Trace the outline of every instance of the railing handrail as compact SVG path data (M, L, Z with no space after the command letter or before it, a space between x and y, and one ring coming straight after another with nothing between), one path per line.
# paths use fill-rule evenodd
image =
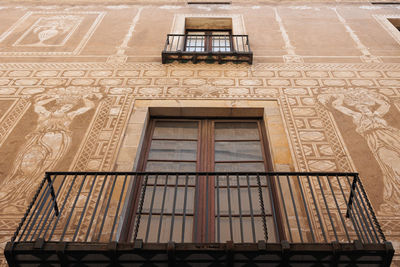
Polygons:
M56 171L52 171L50 172L46 172L46 174L53 175L100 175L200 175L227 175L225 174L233 175L237 174L248 175L260 175L267 176L265 175L273 176L280 175L299 176L347 176L357 176L360 174L357 172L295 172L259 172L148 172L126 171L116 171L118 172L110 171Z
M210 34L167 34L167 36L216 36L214 37L223 36L240 37L247 37L248 39L248 35L245 35L241 34L243 35L233 34L227 34L221 35L223 34L219 35L221 34L216 35Z
M165 44L162 53L162 63L164 64L176 60L184 63L190 61L197 63L198 61L217 62L221 64L227 62L246 62L252 65L253 57L253 53L250 48L249 37L248 35L240 34L207 34L173 33L171 34L167 34Z
M15 242L18 235L20 242L23 235L32 239L40 237L45 226L44 238L54 217L54 225L49 238L49 242L62 213L66 220L65 227L62 234L62 240L74 212L80 216L79 225L81 224L91 193L87 197L84 210L75 209L83 185L86 179L92 193L97 178L102 180L96 186L106 187L96 216L102 221L100 229L103 228L116 181L129 178L141 192L137 194L138 208L139 212L136 219L134 240L136 239L140 223L140 218L146 193L147 180L162 177L176 178L174 195L177 194L178 179L186 179L186 189L188 185L187 178L192 179L197 189L197 179L215 179L214 190L230 190L229 181L233 178L232 190L237 190L240 211L240 194L241 190L250 197L251 188L258 188L260 214L254 216L261 216L264 225L265 241L269 240L266 226L263 195L269 194L271 206L268 216L273 216L274 220L281 215L284 225L282 229L275 228L277 240L281 240L281 236L288 238L287 234L293 232L297 236L289 236L293 243L299 236L303 244L302 231L311 231L313 241L321 240L321 236L315 237L313 231L322 235L325 241L329 241L330 237L325 236L332 226L337 242L336 227L342 228L341 236L346 236L349 243L357 235L358 239L366 243L385 242L386 240L357 172L208 172L144 172L130 171L124 172L102 171L47 171L11 241ZM119 197L118 208L114 207L115 217L110 217L114 220L110 241L113 236L114 228L118 227L117 216L121 216L120 211L127 202L120 202L125 193L124 201L130 198L130 189L124 183L122 188L118 187L121 193L115 192L113 201ZM158 187L165 189L167 185L167 178L164 185L150 181L149 190L154 190ZM355 232L350 235L347 231L348 227L344 221L345 217L350 220ZM299 216L307 216L308 225L302 228L304 223L299 221ZM243 177L247 177L247 186L243 187L239 181ZM99 194L91 196L98 201L103 194L101 189ZM249 177L258 179L257 184L249 182ZM97 203L92 216L88 213L92 222L97 209ZM218 185L224 178L228 181L227 185ZM285 210L275 213L274 209L280 206ZM331 213L338 212L336 220L332 218ZM78 232L83 230L78 227L75 231L74 240ZM51 223L45 224L51 213ZM253 216L252 209L250 215L243 212L243 216ZM43 223L41 230L36 234L38 227ZM313 227L320 227L322 232L320 233ZM263 177L263 185L258 181ZM300 191L293 191L296 186ZM73 187L79 186L70 193ZM68 198L70 203L65 206ZM292 229L289 224L291 219L292 225ZM334 191L332 185L337 186ZM101 209L105 208L105 215ZM242 210L238 216L242 217ZM101 231L97 238L100 239ZM306 192L309 197L305 198Z

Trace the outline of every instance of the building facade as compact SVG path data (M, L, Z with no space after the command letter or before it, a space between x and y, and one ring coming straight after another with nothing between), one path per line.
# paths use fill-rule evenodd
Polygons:
M268 236L267 244L291 239L291 243L308 238L314 241L325 239L325 243L359 240L369 243L382 238L374 220L374 213L383 231L396 250L400 245L400 74L400 2L389 3L312 1L276 2L238 0L230 2L209 3L178 1L83 2L71 5L54 2L33 3L3 2L0 7L0 155L0 246L2 251L11 239L35 192L39 192L33 207L43 211L42 217L29 214L21 230L33 241L45 230L55 204L45 204L45 193L51 201L51 186L64 197L56 202L61 221L73 228L63 231L55 228L55 236L71 235L66 241L85 234L86 217L79 215L92 207L89 217L97 211L96 201L105 198L98 210L111 209L115 214L110 222L94 223L100 241L102 233L110 233L114 242L125 237L164 243L172 240L177 243L206 242L224 243L232 241L256 243ZM59 172L185 172L193 174L181 177L177 174L159 178L142 174L108 183L104 177L95 178L95 174L54 173L52 177L68 177L65 183L43 180L46 171ZM150 208L151 197L163 210L154 211L153 220L169 230L152 227L151 212L143 213L141 225L148 223L147 230L135 229L139 209ZM237 173L242 172L282 172L285 184L281 184L277 173L269 184L258 183L256 174L239 177ZM330 210L348 211L348 201L353 192L361 198L353 201L360 211L347 222L344 213L330 216ZM325 171L344 178L342 200L336 202L334 191L340 192L340 181L331 188ZM229 176L211 174L198 177L195 172L227 172L236 179L229 192ZM359 173L363 186L351 191L353 173ZM250 207L262 200L264 213L257 218ZM164 204L174 211L165 212L168 222L162 222ZM185 203L192 208L179 207L175 213L175 203ZM150 183L144 190L135 181ZM317 176L323 176L327 179L321 186ZM269 230L264 232L257 226L264 224ZM393 267L400 262L395 253ZM375 210L371 214L367 197ZM61 217L69 210L74 216ZM7 260L2 255L1 263L6 266ZM40 184L45 191L36 191ZM141 191L149 192L146 199Z

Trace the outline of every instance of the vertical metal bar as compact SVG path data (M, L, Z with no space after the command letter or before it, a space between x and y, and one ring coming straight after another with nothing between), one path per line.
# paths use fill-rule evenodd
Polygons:
M181 238L181 242L184 243L185 228L186 212L187 199L188 183L188 178L189 180L188 174L186 174L185 181L184 201L183 206L183 212L182 229Z
M238 42L238 38L236 35L234 38L236 42L236 52L239 51L240 53L240 50Z
M47 221L51 213L52 215L51 203L55 203L53 202L49 202L45 212L43 213L43 218L42 216L43 222L42 226L38 234L38 236L39 238L41 234L46 224L46 222L49 226L51 224L54 217L54 216L58 216L61 214L56 214L56 212L54 212L52 217L50 221ZM59 193L60 193L66 179L66 175L65 175L54 199L56 200L58 197ZM55 175L55 177L53 180L52 185L53 185L57 175ZM45 214L47 213L46 217L44 217L44 214ZM40 224L40 222L38 225L39 228ZM45 236L42 237L45 238Z
M369 229L365 224L365 218L363 213L362 215L362 211L360 208L354 189L351 183L350 182L348 175L346 175L346 179L348 183L351 187L351 191L353 195L353 199L355 204L352 206L354 206L353 210L357 215L359 222L362 228L366 238L367 242L367 243L371 243L370 237L369 234L373 235L372 234ZM353 183L355 184L355 179L357 178L353 177Z
M22 227L25 222L27 217L36 201L41 191L46 180L46 178L43 178L37 189L34 196L23 216L18 226L11 239L11 243L14 243Z
M248 191L249 203L250 213L251 219L252 231L253 243L256 243L255 227L254 218L253 208L252 201L250 185L250 181L249 176L250 175L246 174L247 184Z
M311 222L310 215L308 210L307 205L305 198L303 189L301 184L299 175L297 175L297 179L299 186L302 199L303 203L306 213L308 223L310 231L312 237L312 241L314 242L316 241L313 229Z
M69 225L71 219L78 200L82 189L87 176L86 174L85 174L78 191L77 193L69 215L67 219L67 221L64 227L64 229L60 238L60 241L63 241L65 234Z
M354 188L356 184L355 179L354 177L353 184L350 185L350 183L347 175L345 176L348 184L349 184L350 188L350 194L349 201L347 205L347 210L346 217L350 211L351 212L356 223L359 228L361 237L363 242L369 242L369 238L366 239L367 236L365 227L364 226L362 223L362 220L355 204L353 205L354 207L351 206L354 199L354 195L355 195L353 187L354 184ZM351 202L350 200L351 198Z
M312 184L311 184L309 175L306 175L307 179L310 189L311 194L313 199L315 209L316 209L317 216L320 223L321 228L325 243L326 241L327 243L327 238L325 232L325 230L323 226L322 219L320 215L320 214L316 200L313 189Z
M243 37L243 35L241 36L242 42L242 48L243 48L242 52L245 52L245 45Z
M217 197L216 195L217 201L217 233L217 239L218 243L221 243L220 238L220 194L219 181L219 177L220 176L216 175L217 193Z
M272 179L274 176L270 177L268 173L266 177L268 188L268 192L270 200L271 206L270 204L272 211L272 215L274 222L275 227L275 231L277 238L277 240L281 240L281 238L279 234L277 218L278 215L275 210L275 206L271 183L270 178Z
M268 232L266 218L265 209L262 192L261 183L259 175L257 173L257 182L259 194L259 199L261 212L263 224L264 232L265 242L269 241L268 240Z
M327 212L330 222L331 223L335 238L338 243L339 241L335 227L335 226L330 213L329 208L325 195L320 179L319 175L316 175L319 186L321 190L321 194L323 198L324 202Z
M107 174L106 174L103 181L99 194L97 198L96 204L90 221L89 224L85 238L85 242L87 242L90 231L91 233L91 228L97 211L100 201L106 182L107 178Z
M124 196L125 187L127 179L127 175L125 173L125 176L122 188L121 189L120 197L118 203L118 204L114 217L113 225L112 228L109 240L109 242L113 241L112 236L113 238L114 230L116 225L117 217L118 219L119 210L121 205L123 194Z
M51 189L47 186L44 190L37 203L34 210L31 215L22 234L24 233L29 223L30 223L30 226L28 231L26 234L24 241L26 241L32 230L36 224L36 222L40 214L42 213L43 207L49 198L50 194L49 190ZM41 222L42 222L43 218L44 215L42 215L40 220L34 232L31 236L30 241L32 241ZM47 211L47 208L50 207L51 203L52 202L48 202L47 207L44 213L48 212ZM49 181L47 179L47 175L46 173L45 181ZM31 223L30 222L33 216L35 217Z
M361 180L357 174L357 181L360 187L362 193L367 204L369 211L370 212L376 228L383 242L386 242L386 238L377 219L374 211L370 202L368 198ZM380 244L380 239L379 242Z
M363 224L367 230L368 233L371 240L371 243L375 243L375 237L370 228L368 219L368 215L365 214L365 213L369 214L366 211L364 206L364 209L360 203L362 201L360 201L358 196L361 196L355 192L357 191L354 191L354 197L357 208L362 218ZM355 190L357 190L357 186L356 185ZM356 177L353 178L356 179ZM375 228L373 227L372 227L373 229Z
M170 232L170 236L169 241L173 241L172 239L173 235L174 225L175 214L176 206L177 190L178 186L178 174L176 174L176 181L174 191L174 197L172 211L171 225Z
M249 39L248 35L246 35L246 40L248 52L251 52L250 46Z
M206 178L206 189L205 191L206 195L205 212L205 242L208 242L209 228L209 176L207 173Z
M377 233L371 218L366 205L363 197L358 186L356 186L356 189L357 193L360 197L360 201L362 205L362 210L365 211L368 222L368 223L367 227L370 228L370 225L372 229L374 234L372 238L374 242L376 240L379 244L380 242L379 237Z
M244 241L243 228L242 211L241 204L240 187L239 175L235 176L237 177L237 186L238 194L239 214L240 226L240 230L242 244Z
M164 190L163 195L161 211L160 216L158 232L157 239L157 243L161 242L160 241L160 237L162 225L162 220L164 212L165 197L166 195L168 179L168 173L165 178Z
M56 216L60 215L59 214L59 211L55 196L53 185L52 181L51 180L50 175L46 175L46 176L48 183L47 183L49 187L51 196L53 201L51 202L53 202L53 206Z
M354 212L354 210L351 210L350 213L350 218L354 219L352 220L354 225L355 229L357 229L359 234L358 235L358 236L363 243L367 243L365 242L365 238L363 232L363 231L358 221L357 213L356 215Z
M339 206L336 196L336 195L331 184L330 180L328 176L326 176L327 178L328 183L332 193L335 204L337 208L338 213L340 217L343 227L345 231L346 236L348 240L348 242L351 242L349 234L347 230L347 227L343 218L342 213Z
M180 46L179 48L181 35L178 35L178 40L176 46L176 51L180 51Z
M29 228L32 228L34 224L29 225L32 219L36 214L37 209L38 211L39 204L43 199L45 195L45 192L43 192L40 197L34 209L30 214L28 221L26 222L23 230L22 233L18 236L18 240L15 241L20 242L24 234L28 227L28 226L32 226ZM44 182L42 182L37 192L37 195L39 195L42 190L41 191L43 184L44 186ZM28 233L25 237L24 241L26 241L28 237ZM44 178L43 181L45 181L48 179ZM47 190L47 189L48 188L44 189ZM26 220L26 217L25 218Z
M51 209L50 208L45 219L44 220L45 223L43 223L42 228L41 228L39 233L38 236L40 236L45 227L46 223L47 223L47 226L45 231L43 235L43 239L47 238L46 237L47 232L53 221L54 217L56 217L54 211L53 213ZM56 198L57 199L62 190L63 187L65 182L67 179L67 175L64 175L64 177L60 186L57 193ZM48 220L48 219L50 215L52 215L50 220ZM59 217L60 215L62 213L59 213Z
M106 206L103 216L102 222L99 230L99 234L97 240L98 241L100 240L101 236L105 221L106 220L108 211L112 197L114 190L117 178L117 175L114 175L114 180L112 184L112 187L110 191Z
M198 174L196 174L195 179L195 196L194 201L195 199L194 206L194 225L193 230L194 242L199 242L198 238L197 237L198 226L199 216L199 197L200 193L199 186L199 179Z
M346 216L347 218L349 217L349 213L352 208L353 201L354 195L354 190L356 185L356 181L353 177L353 181L351 187L350 185L351 192L350 190L349 200L348 200Z
M282 201L282 205L284 210L285 218L286 221L287 227L289 234L290 241L293 242L293 238L292 236L291 229L290 225L286 208L285 199L283 195L282 188L280 180L280 176L278 175L276 175L278 183L279 190L281 199Z
M172 39L170 47L170 50L171 52L174 45L174 43L175 35L172 35Z
M87 207L94 187L94 185L96 181L97 176L95 176L89 191L89 193L85 202L85 204L80 217L78 224L76 228L76 230L73 237L72 242L74 242L76 237L78 233L84 216L86 212ZM90 181L90 178L89 179Z
M166 43L165 41L164 51L167 51L168 48L170 35L168 34L167 33Z
M148 174L146 174L145 177L142 187L142 190L139 204L138 211L136 214L136 223L134 231L134 235L133 240L136 241L138 234L140 224L142 213L145 197L147 189L148 178Z
M64 209L67 201L77 177L77 175L75 174L72 182L67 194L66 195L61 209L60 210L60 214L62 214L62 212ZM53 235L59 220L61 216L58 216L52 229L49 236L48 240L51 241L51 239ZM49 228L49 227L45 230L44 236L46 236L47 232ZM47 225L50 226L50 225L51 224Z
M347 200L342 186L338 175L335 176L342 194L344 202L347 206ZM360 241L361 239L361 235L360 237L359 228L358 230L357 225L354 220L353 216L351 216L351 212L349 217L353 224L353 228L355 229L356 233L357 236Z
M149 210L149 215L147 225L146 233L145 238L145 242L148 242L148 238L150 229L152 213L153 212L154 200L157 188L158 174L155 177L154 185L153 186L153 190L152 194L150 207Z
M229 178L229 174L228 173L226 174L227 180L227 191L228 203L228 207L229 219L230 231L231 241L234 241L233 236L233 231L232 218L231 205L230 188Z
M295 202L294 197L292 190L292 189L289 176L287 175L286 174L286 178L288 185L290 194L292 201L294 211L297 225L298 226L298 230L301 242L303 243L304 242L302 234L301 227L298 216L297 209Z

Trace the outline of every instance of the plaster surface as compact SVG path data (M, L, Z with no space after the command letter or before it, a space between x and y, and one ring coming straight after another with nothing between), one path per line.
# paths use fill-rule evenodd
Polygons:
M274 103L274 108L261 104L270 113L271 140L275 140L277 168L287 166L296 171L328 171L359 172L385 233L396 249L400 250L400 169L400 45L396 28L386 23L385 19L399 16L400 10L397 5L374 5L366 3L313 3L309 2L273 3L242 1L227 5L188 6L182 2L172 5L161 1L150 4L109 2L78 5L16 3L11 1L0 4L0 159L0 249L10 239L45 171L56 170L86 171L131 170L140 146L148 106L179 107L192 103L196 106L252 107L256 103ZM254 64L207 64L177 63L161 65L161 54L167 34L173 30L175 17L184 14L203 16L239 16L249 37L254 56ZM281 136L285 137L286 143L278 143Z

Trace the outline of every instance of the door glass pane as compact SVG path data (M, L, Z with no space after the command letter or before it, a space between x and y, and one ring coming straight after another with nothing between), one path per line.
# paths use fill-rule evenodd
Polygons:
M212 51L217 52L227 52L231 50L231 42L230 44L231 37L229 34L229 32L213 32L212 41Z
M176 185L184 184L185 185L194 184L195 176L178 175L164 176L159 175L152 178L152 182L148 184L143 204L141 220L138 232L138 238L142 239L146 242L156 242L167 243L171 239L177 242L192 242L192 237L191 232L193 223L194 211L194 202L195 186L185 187Z
M197 139L198 135L198 121L156 121L153 135L153 139L161 138L168 139Z
M240 172L265 172L265 168L262 141L257 120L238 121L206 120L187 120L157 119L154 124L144 171L157 172L176 172L181 174L161 175L149 177L143 206L141 223L138 236L148 242L160 242L165 243L171 240L175 242L194 242L193 238L193 228L206 236L208 231L215 230L215 239L222 243L232 239L236 242L255 242L263 238L263 230L261 218L260 199L257 176L244 174L236 175ZM197 184L200 178L194 175L188 177L185 172L208 171L214 171L219 172L228 172L237 174L213 176L206 180L207 184ZM271 217L270 197L265 177L259 177L263 193L262 198L268 221ZM213 213L207 214L209 221L205 221L205 210L209 211L212 206ZM198 151L198 147L207 147L207 149ZM207 40L206 47L210 44L212 40Z
M249 141L251 142L244 141L239 142L215 142L215 161L262 161L263 159L261 149L261 145L259 141Z
M215 140L259 140L258 126L256 122L216 122L214 128L215 126Z
M153 172L195 172L196 170L196 163L194 162L156 162L148 161L146 167L146 171Z
M205 36L205 32L188 32L188 34L186 38L186 51L193 52L204 52L205 50L205 42L206 38Z
M218 172L265 172L265 168L264 163L259 162L261 163L216 163L215 166L215 171Z
M265 176L260 176L248 175L242 176L230 175L229 178L226 176L219 176L215 178L215 184L216 214L215 218L216 238L217 242L225 242L229 240L236 242L256 242L263 239L264 231L262 220L262 212L260 206L260 195L265 205L264 209L266 216L271 216L271 209L269 203L269 191L265 182ZM258 186L258 181L260 181L262 187L261 196ZM274 231L273 227L267 229Z
M159 160L196 160L197 152L197 141L186 141L178 140L180 141L160 140L153 140L151 144L149 155L149 159L152 160L156 159Z

